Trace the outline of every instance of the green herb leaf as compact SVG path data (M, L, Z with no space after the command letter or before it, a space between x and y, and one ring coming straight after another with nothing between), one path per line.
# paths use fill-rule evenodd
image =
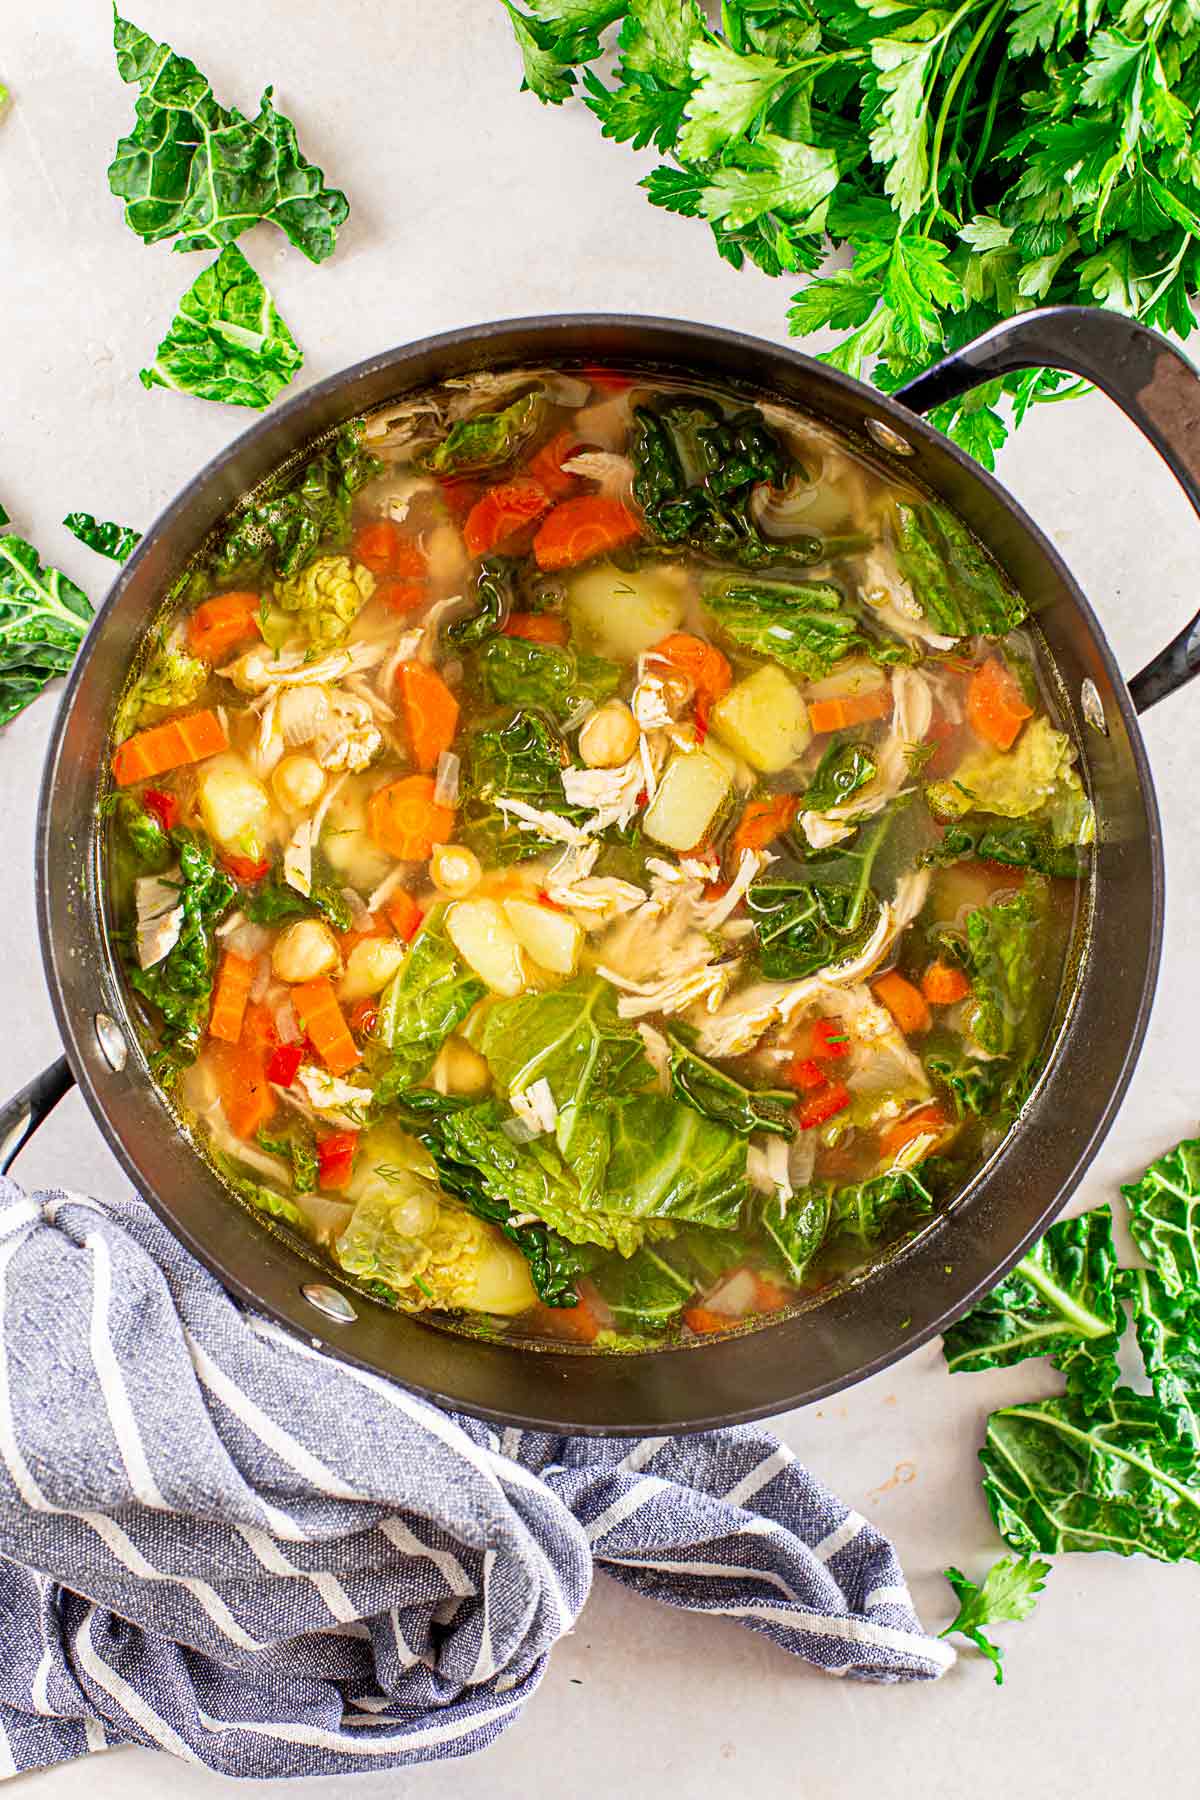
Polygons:
M68 672L94 611L86 595L60 571L42 566L35 547L12 533L0 536L0 726L8 723L55 678Z
M108 175L111 192L124 201L126 222L148 244L175 236L177 251L224 247L260 220L274 222L311 261L320 262L333 253L337 229L350 211L343 192L326 187L322 171L302 156L293 123L273 108L270 87L264 93L254 120L217 104L208 81L191 62L115 14L114 42L120 76L139 87L134 131L119 141Z
M63 523L81 542L98 553L120 563L126 561L143 535L133 528L108 521L99 521L92 514L84 512L71 512L64 518Z
M982 1585L976 1584L955 1568L947 1568L944 1573L960 1604L956 1618L938 1635L945 1637L956 1631L967 1637L994 1665L996 1686L1003 1685L1003 1650L985 1637L982 1627L998 1623L1023 1621L1033 1613L1051 1566L1045 1561L1028 1557L999 1559L989 1570Z
M178 311L157 350L154 364L139 372L143 387L161 386L204 399L263 410L293 378L304 358L261 279L236 245L228 245L212 265L200 273L180 301Z
M970 635L1003 636L1022 622L1028 612L1024 602L993 561L948 508L934 502L898 503L893 510L897 562L902 575L909 581L931 624L937 631L955 637Z
M463 749L463 773L460 816L462 840L483 859L508 864L544 854L545 844L536 833L521 828L499 809L499 798L516 799L531 807L573 820L580 815L566 804L561 775L568 758L563 740L539 714L518 709L500 724L479 729L467 736Z
M846 804L855 793L874 779L877 772L877 763L868 745L851 741L834 740L825 752L802 798L803 808L821 812Z

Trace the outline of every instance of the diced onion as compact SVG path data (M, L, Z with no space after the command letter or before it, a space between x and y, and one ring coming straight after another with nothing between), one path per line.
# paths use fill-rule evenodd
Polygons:
M704 1305L707 1310L735 1319L742 1318L755 1309L756 1283L753 1273L746 1269L739 1269L725 1279L705 1298Z
M350 912L353 926L357 928L368 915L368 906L356 889L349 886L343 886L340 891L342 897L346 902Z
M287 1045L298 1042L302 1034L290 996L282 1001L274 1010L274 1024L281 1043Z
M224 941L225 947L241 958L252 961L265 949L271 940L271 934L266 928L248 921L243 916L240 924L225 936Z
M773 489L765 483L758 484L751 492L750 511L755 523L764 535L774 540L786 540L800 536L814 536L814 527L808 516L818 497L820 491L816 482L803 478L793 479L784 490Z
M461 762L460 757L452 751L442 751L438 761L433 799L436 805L453 809L457 804L459 793Z
M248 997L251 1002L258 1003L264 998L271 983L272 973L270 956L263 954L257 959Z

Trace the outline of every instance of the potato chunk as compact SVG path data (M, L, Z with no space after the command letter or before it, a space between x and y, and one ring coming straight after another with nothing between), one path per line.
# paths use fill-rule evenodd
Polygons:
M618 569L609 563L599 563L572 578L567 593L567 610L574 632L583 648L620 662L631 662L681 624L685 609L685 589L674 571L650 567L630 572Z
M546 906L518 898L509 898L502 902L506 917L521 946L540 967L552 973L571 976L577 967L583 939L583 930L569 915Z
M455 947L466 962L494 993L511 998L523 992L527 984L521 945L500 904L492 899L481 898L455 902L446 913L446 929Z
M261 859L266 847L270 823L271 801L267 789L249 770L239 756L230 754L214 757L202 766L197 780L197 800L205 830L222 851L256 862Z
M803 754L812 736L806 705L793 681L775 664L766 664L730 689L711 710L710 728L754 769L762 773L779 773Z
M675 752L667 766L655 795L644 815L643 826L646 836L667 847L682 853L695 848L707 834L724 806L733 785L733 777L722 756L702 748Z

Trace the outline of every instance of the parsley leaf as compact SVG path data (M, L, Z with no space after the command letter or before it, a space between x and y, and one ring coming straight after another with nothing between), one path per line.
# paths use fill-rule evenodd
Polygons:
M939 1635L944 1637L956 1631L967 1637L994 1665L996 1686L1003 1685L1003 1650L984 1635L982 1626L1005 1622L1019 1622L1031 1616L1050 1570L1050 1563L1030 1557L1005 1557L993 1564L981 1586L975 1583L951 1566L943 1571L959 1602L959 1610L953 1621Z

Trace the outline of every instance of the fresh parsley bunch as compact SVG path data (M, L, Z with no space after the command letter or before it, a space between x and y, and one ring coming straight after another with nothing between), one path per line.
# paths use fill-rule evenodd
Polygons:
M581 95L607 137L669 158L642 182L653 204L709 222L720 255L739 268L748 259L769 273L811 276L795 295L788 319L795 335L830 327L843 335L824 360L890 390L986 328L1034 305L1067 302L1108 306L1182 336L1194 327L1192 296L1200 283L1199 6L1192 0L967 0L943 7L918 0L724 0L716 29L692 0L527 0L528 11L504 0L523 56L526 86L544 102L559 104L577 90L577 70L602 56L607 30L621 21L611 79L585 68ZM940 410L935 419L986 466L1031 403L1076 392L1057 371L1030 371L999 380ZM829 245L851 252L849 267L817 275Z

